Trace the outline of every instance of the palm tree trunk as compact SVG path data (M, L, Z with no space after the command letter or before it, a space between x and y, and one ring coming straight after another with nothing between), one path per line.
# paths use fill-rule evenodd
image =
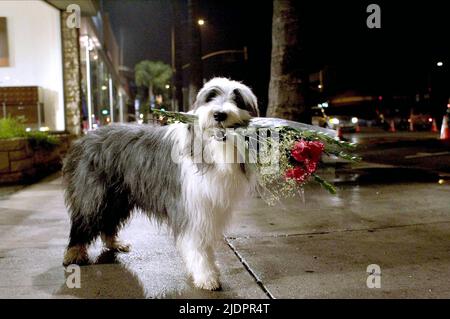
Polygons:
M144 115L144 123L148 123L149 116L151 112L152 108L151 110L152 104L152 100L154 103L153 85L152 83L149 83L148 92L149 103L148 110Z
M301 15L302 11L299 4L301 2L294 0L273 0L272 41L271 76L269 87L269 94L267 116L273 117L277 117L305 122L311 122L310 114L306 105L305 96L307 92L308 83L308 79L306 67L307 62L304 55L301 22Z
M155 100L153 90L153 85L154 84L150 83L148 88L149 102L149 106L151 110L152 102L156 103L155 102Z
M189 100L190 108L193 104L196 96L203 84L202 60L201 59L202 54L201 43L201 39L200 28L197 22L198 18L198 10L199 0L188 0L188 8L189 14L188 23L190 32L189 33L190 56L189 81Z

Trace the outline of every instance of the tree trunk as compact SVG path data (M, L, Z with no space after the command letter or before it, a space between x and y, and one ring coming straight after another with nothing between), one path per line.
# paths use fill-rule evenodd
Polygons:
M183 95L182 88L183 84L182 69L182 53L181 34L182 30L181 26L182 16L180 6L180 0L172 0L173 17L172 42L172 66L173 70L172 87L172 96L174 100L175 111L188 111L188 106L183 105Z
M149 83L148 92L149 99L148 108L144 114L144 123L148 123L149 121L149 116L152 110L152 100L154 103L153 85L152 83Z
M269 87L269 93L267 115L269 117L276 117L309 123L311 120L305 97L308 87L308 76L306 68L307 62L304 54L301 22L301 15L302 11L299 5L300 1L292 0L273 0L272 42L271 75Z
M150 83L148 88L149 102L149 106L151 110L151 106L153 100L154 103L154 101L153 86L153 85L154 84Z
M189 75L189 108L191 108L195 100L197 94L203 84L203 79L202 64L201 55L202 57L201 40L200 27L197 22L198 18L198 8L199 0L188 0L188 6L189 16L188 20L189 30L190 62Z

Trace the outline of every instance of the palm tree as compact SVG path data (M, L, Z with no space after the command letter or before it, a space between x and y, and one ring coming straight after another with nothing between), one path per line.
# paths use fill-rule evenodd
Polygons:
M155 93L163 94L165 91L165 87L170 81L172 74L172 70L170 66L160 61L154 61L144 60L135 65L135 82L138 87L146 87L148 90L148 94L150 103L156 99L154 99Z
M291 0L273 0L272 41L271 76L269 87L269 98L267 112L267 116L276 117L307 122L311 121L305 100L305 94L307 93L308 81L306 69L306 63L304 53L301 23L301 15L302 11L300 7L301 1Z

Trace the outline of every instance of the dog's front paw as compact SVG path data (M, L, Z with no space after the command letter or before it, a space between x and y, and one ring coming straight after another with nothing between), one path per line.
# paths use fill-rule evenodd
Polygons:
M218 277L213 275L209 275L211 276L198 276L195 278L193 278L193 282L196 287L201 289L214 291L221 290L221 285Z

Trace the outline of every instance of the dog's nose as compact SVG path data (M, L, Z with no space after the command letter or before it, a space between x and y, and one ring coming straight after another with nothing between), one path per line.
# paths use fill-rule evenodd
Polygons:
M214 112L213 115L214 119L218 122L220 122L225 121L227 117L227 113L221 112Z

